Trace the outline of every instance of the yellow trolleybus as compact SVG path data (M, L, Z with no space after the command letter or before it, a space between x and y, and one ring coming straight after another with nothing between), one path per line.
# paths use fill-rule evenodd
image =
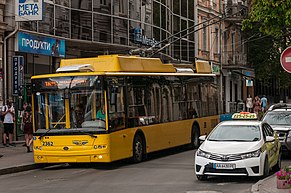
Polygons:
M199 134L207 134L219 122L218 109L218 88L215 83L213 74L203 74L195 73L191 70L177 69L173 64L163 64L159 59L130 56L109 55L92 58L66 59L61 60L60 66L55 74L38 75L32 77L33 94L32 99L33 108L34 148L34 163L65 163L88 162L108 162L128 158L132 158L134 162L139 162L145 159L148 153L186 144L190 144L194 148L199 147Z

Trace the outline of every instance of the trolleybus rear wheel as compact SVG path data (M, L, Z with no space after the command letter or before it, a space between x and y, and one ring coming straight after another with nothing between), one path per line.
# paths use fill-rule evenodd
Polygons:
M140 135L136 135L133 142L133 162L136 163L143 161L144 155L144 144L142 139Z

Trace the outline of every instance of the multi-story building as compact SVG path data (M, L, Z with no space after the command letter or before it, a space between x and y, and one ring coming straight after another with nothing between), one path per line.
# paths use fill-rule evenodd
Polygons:
M58 67L61 58L92 57L103 54L128 54L130 49L141 48L148 48L154 45L158 48L162 48L161 53L155 56L160 57L164 60L175 59L183 62L206 61L217 69L218 79L221 89L221 101L223 101L223 111L230 112L234 110L234 105L239 101L245 99L248 94L254 95L252 87L246 87L246 82L253 78L253 70L249 68L246 62L246 47L241 29L242 16L240 10L247 7L246 1L238 0L107 0L43 0L43 21L35 21L25 20L15 22L15 1L0 1L0 8L4 13L5 17L0 19L0 38L4 40L1 49L3 48L3 54L1 66L3 71L3 82L0 86L1 95L0 101L15 96L12 72L12 56L22 56L24 60L24 83L29 86L31 76L36 74L53 73ZM166 43L172 43L167 48Z
M246 54L247 54L247 48L245 39L241 30L241 22L246 15L247 7L247 2L240 0L212 0L208 1L204 0L196 0L197 3L195 7L197 18L196 23L198 27L195 40L197 40L196 53L196 58L200 61L209 62L214 69L219 69L217 74L220 78L221 99L223 112L234 112L238 110L244 110L242 104L249 94L253 97L253 88L252 83L254 76L254 70L248 66Z
M104 54L128 54L129 50L142 47L147 48L163 40L167 40L155 47L161 47L174 40L177 40L170 46L161 51L163 59L173 58L183 61L187 61L194 62L194 37L193 33L188 36L182 36L188 33L178 34L174 38L166 39L174 34L194 25L194 0L44 0L42 21L34 21L26 20L15 22L15 1L7 1L5 7L5 21L8 25L6 32L4 44L6 49L4 58L5 62L2 66L4 70L4 86L0 86L2 100L6 98L11 98L13 94L12 75L12 55L23 56L24 60L24 79L29 86L29 79L32 75L55 72L59 64L61 58L89 57ZM46 49L40 51L36 49Z
M225 111L232 112L240 110L238 103L245 104L245 100L249 95L254 98L254 80L255 76L253 67L247 63L247 46L248 42L243 33L241 29L242 25L241 24L242 20L247 16L248 6L246 0L227 0L224 5L226 19L224 20L221 34L222 36L222 62L221 60L222 68L222 82L224 95Z

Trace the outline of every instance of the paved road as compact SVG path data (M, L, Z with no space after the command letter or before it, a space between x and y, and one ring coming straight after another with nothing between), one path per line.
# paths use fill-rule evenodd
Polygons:
M90 165L85 167L64 165L18 173L0 176L0 193L24 193L22 192L33 193L89 193L93 192L102 193L187 193L206 192L213 193L217 192L230 193L241 193L250 192L251 186L260 179L254 178L236 178L232 177L216 178L212 178L204 183L197 180L194 174L193 164L194 160L194 151L190 151L175 149L176 150L165 151L160 155L155 154L150 156L149 160L145 162L137 164L129 164L125 161L112 164Z

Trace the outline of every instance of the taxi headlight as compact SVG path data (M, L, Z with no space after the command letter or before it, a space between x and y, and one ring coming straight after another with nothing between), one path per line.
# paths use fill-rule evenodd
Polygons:
M246 159L255 157L259 157L261 153L261 150L258 150L253 152L242 154L241 153L241 157L242 159Z
M211 154L203 151L199 149L198 148L197 155L198 156L204 157L209 159L211 155Z

